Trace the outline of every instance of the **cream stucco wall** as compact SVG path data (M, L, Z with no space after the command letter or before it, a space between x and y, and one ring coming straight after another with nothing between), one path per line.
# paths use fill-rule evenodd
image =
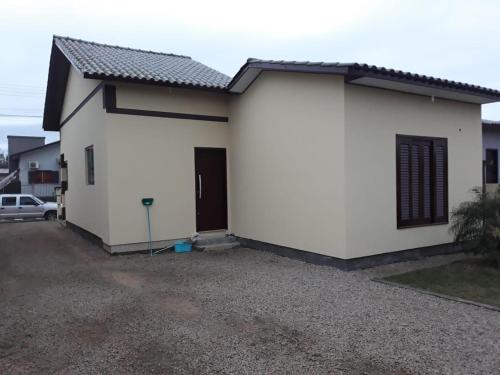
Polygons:
M68 75L68 79L66 88L65 97L62 110L61 121L62 121L82 102L84 98L88 96L92 91L101 81L97 80L89 79L84 79L82 74L78 72L75 68L71 67Z
M231 167L232 210L232 226L235 234L242 237L338 257L345 257L344 150L344 98L343 77L294 73L264 72L243 95L231 98L230 105Z
M451 210L461 202L470 198L470 188L481 185L481 114L479 105L444 100L438 98L433 102L427 97L346 84L345 89L346 146L346 182L347 254L350 258L452 242L453 238L448 231L448 225L438 225L415 228L397 229L396 188L396 134L443 137L448 139L448 161L449 209Z
M122 108L129 108L154 111L172 112L216 116L227 116L228 95L213 92L189 89L173 88L159 86L143 85L135 84L117 83L117 90L121 91L117 98L117 107Z
M100 237L104 242L109 241L109 223L107 191L108 172L107 163L107 132L104 125L104 111L102 105L102 94L98 93L68 122L61 129L61 151L68 163L68 189L65 194L66 210L66 217L68 221ZM99 82L85 79L72 69L67 83L66 98L64 105L65 111L69 114L82 101L75 98L85 98ZM90 145L94 145L95 185L87 185L86 178L84 149Z
M113 246L147 241L146 212L141 203L142 197L154 197L154 203L151 209L152 237L154 242L189 237L196 232L194 147L214 147L227 149L227 160L230 161L229 132L229 123L113 114L106 114L108 173L108 205L110 215L109 240L107 244ZM218 94L195 91L121 84L117 88L117 107L227 116L227 98Z
M152 196L156 201L151 210L153 241L161 241L189 237L196 231L194 147L227 148L229 230L242 237L341 258L351 258L450 242L447 224L398 230L396 224L396 183L395 136L400 134L444 137L448 139L449 192L449 209L469 197L469 188L481 184L481 141L480 106L413 95L346 84L341 76L272 72L265 72L241 95L229 96L201 91L121 83L117 83L117 107L229 117L229 123L151 117L106 113L102 107L102 92L96 95L61 129L61 151L68 161L69 189L66 194L67 217L69 221L101 237L106 245L113 246L147 242L146 212L139 199ZM70 74L63 113L69 114L99 82L81 78L73 69ZM86 186L84 149L94 144L96 182L94 186Z

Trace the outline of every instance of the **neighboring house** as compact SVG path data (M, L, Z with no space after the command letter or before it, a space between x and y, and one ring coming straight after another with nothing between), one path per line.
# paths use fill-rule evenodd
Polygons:
M493 191L498 188L499 178L499 159L500 141L500 121L495 121L483 120L482 125L483 154L484 166L483 165L484 180L489 191Z
M18 136L8 135L7 138L8 139L9 171L12 172L18 168L17 161L16 159L12 159L11 156L22 152L28 150L36 148L45 145L45 137L33 136Z
M470 188L481 184L481 104L500 101L500 92L466 84L359 64L285 62L248 59L233 79L187 57L111 46L54 36L51 56L43 125L44 130L60 131L66 217L67 222L92 234L111 253L147 249L146 212L140 201L145 197L155 198L151 211L152 233L155 248L171 243L174 239L187 238L196 232L217 230L235 234L245 246L269 249L315 261L350 264L349 260L404 250L448 244L453 240L448 223L449 210L470 197Z
M28 194L32 194L42 199L49 200L56 200L55 188L59 186L60 154L60 141L51 143L44 144L9 155L9 166L12 170L19 169L18 181L19 185L19 193Z

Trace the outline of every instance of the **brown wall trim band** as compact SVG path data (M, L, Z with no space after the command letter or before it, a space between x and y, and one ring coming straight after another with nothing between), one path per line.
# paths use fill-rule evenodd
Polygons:
M106 108L106 112L110 113L141 116L158 117L169 118L182 119L186 119L204 121L228 122L228 117L216 116L204 115L190 114L171 112L154 111L144 110L125 108Z
M78 113L89 100L103 88L105 82L101 82L92 90L88 96L84 98L82 102L61 122L60 127L60 128L64 126L72 117Z
M112 85L105 85L103 99L104 103L103 103L107 113L143 116L168 118L183 119L203 121L222 122L228 122L228 117L222 116L203 115L172 112L155 111L127 108L116 108L116 87Z

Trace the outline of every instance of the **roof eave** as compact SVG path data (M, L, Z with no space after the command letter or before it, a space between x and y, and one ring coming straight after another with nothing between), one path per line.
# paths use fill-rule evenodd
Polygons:
M42 126L45 131L59 131L59 127L68 76L70 68L70 63L53 40L50 59L46 93Z
M55 145L60 143L60 141L55 141L42 145L43 146L38 146L34 148L25 150L14 154L9 155L10 158L17 157L23 154L41 149L47 147Z
M435 90L444 91L461 95L465 98L468 97L473 100L461 99L456 99L459 101L469 102L479 104L491 103L500 101L500 93L496 91L480 87L441 80L437 79L421 78L414 77L408 78L406 74L367 71L351 67L349 73L346 77L346 82L356 84L356 81L365 78L370 78L387 81L396 82L407 85ZM425 95L439 97L446 99L450 99L454 95L442 95L429 93ZM370 86L369 83L364 86ZM397 92L402 90L393 90ZM371 86L376 88L379 86Z
M249 61L242 66L228 85L228 90L233 93L243 93L252 84L262 71L274 71L300 73L323 74L344 75L348 73L347 67L343 66L327 65L311 65L305 64L303 65L297 64L270 62L257 62Z
M227 92L227 88L224 86L208 86L191 84L170 82L163 81L159 81L152 79L119 76L103 74L104 73L84 73L83 77L87 79L96 79L105 81L122 82L145 84L179 88L183 88L201 90L205 91L220 92Z
M500 101L500 93L496 91L476 86L469 85L443 80L435 79L431 79L427 77L419 78L414 76L409 79L406 74L389 71L385 71L375 72L371 69L365 69L355 64L321 65L317 64L306 64L252 61L251 60L243 65L228 85L228 90L232 93L240 94L245 92L259 76L262 71L300 72L304 73L321 74L331 74L344 75L347 83L359 84L361 78L370 78L387 81L395 82L420 88L419 90L391 89L395 91L418 94L419 91L424 93L419 95L431 96L460 101L481 104L496 102ZM366 84L364 85L370 87L380 88L381 86Z
M482 120L482 128L483 130L494 131L500 131L500 121Z

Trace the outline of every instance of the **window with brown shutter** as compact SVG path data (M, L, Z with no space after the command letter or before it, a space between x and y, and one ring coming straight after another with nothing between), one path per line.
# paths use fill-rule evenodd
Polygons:
M43 170L33 170L28 172L28 183L31 184L58 184L59 182L59 172L57 171Z
M397 227L400 228L448 222L448 198L447 165L447 139L443 138L397 135L396 140L397 184Z

